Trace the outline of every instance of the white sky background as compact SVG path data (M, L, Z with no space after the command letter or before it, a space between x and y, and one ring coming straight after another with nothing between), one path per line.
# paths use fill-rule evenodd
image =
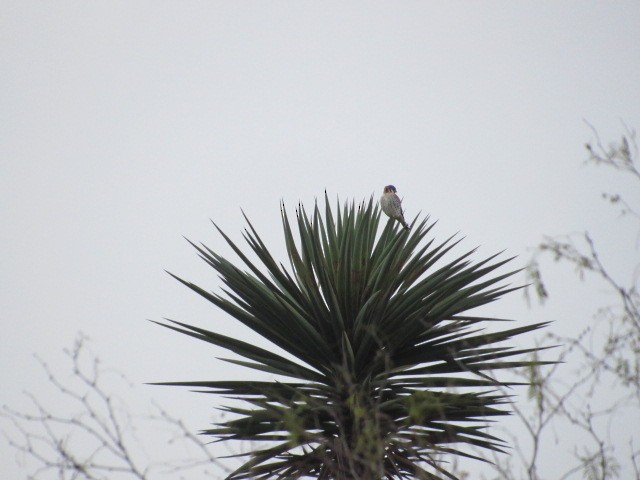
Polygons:
M587 158L583 143L594 139L585 119L596 127L605 143L619 139L625 124L640 129L640 5L637 1L599 2L293 2L33 2L21 0L0 3L0 228L0 320L1 404L21 405L23 389L37 393L46 381L31 354L62 364L61 349L70 345L79 329L89 335L105 364L124 371L133 382L228 378L245 373L214 359L221 351L146 322L168 317L247 337L237 324L163 273L163 268L215 290L218 280L182 238L182 234L224 253L229 251L208 220L213 219L237 241L244 224L240 208L284 261L278 203L282 198L292 213L299 199L308 206L327 189L331 197L365 199L392 182L403 198L408 218L422 211L441 221L434 231L440 240L459 230L468 238L459 251L481 245L477 258L505 249L523 266L541 235L591 230L606 260L626 283L639 259L632 239L637 232L598 197L603 190L626 192L630 201L640 200L623 176L581 164ZM552 329L566 335L608 298L602 289L589 293L579 283L567 288L570 269L550 269L549 288L557 298L547 307L529 309L519 293L494 305L492 313L528 321L557 319ZM197 428L206 427L215 398L167 388L140 387ZM5 444L0 463L1 478L23 478Z

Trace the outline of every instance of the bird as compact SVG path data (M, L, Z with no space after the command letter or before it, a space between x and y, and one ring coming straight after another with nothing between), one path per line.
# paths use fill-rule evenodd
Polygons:
M410 230L410 227L405 220L401 204L401 200L396 193L397 191L395 186L391 185L388 185L384 187L383 193L380 199L381 210L389 217L401 223L406 230Z

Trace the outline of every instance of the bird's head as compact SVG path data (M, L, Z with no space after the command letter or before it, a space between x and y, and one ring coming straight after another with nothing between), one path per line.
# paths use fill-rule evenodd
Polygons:
M384 187L384 189L383 193L396 193L396 187L392 185L388 185Z

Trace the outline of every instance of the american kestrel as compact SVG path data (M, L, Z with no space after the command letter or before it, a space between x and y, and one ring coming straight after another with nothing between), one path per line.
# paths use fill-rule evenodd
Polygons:
M406 230L409 230L410 228L406 221L405 221L401 205L401 200L396 194L396 188L392 185L388 185L384 187L383 194L380 199L380 203L382 210L387 216L400 222Z

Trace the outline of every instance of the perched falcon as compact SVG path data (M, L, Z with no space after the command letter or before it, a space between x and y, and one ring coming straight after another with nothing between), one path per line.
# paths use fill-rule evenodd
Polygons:
M410 228L406 221L405 221L401 205L401 200L396 194L396 188L392 185L388 185L384 187L383 194L380 199L380 203L382 210L387 216L400 222L406 230L409 230Z

